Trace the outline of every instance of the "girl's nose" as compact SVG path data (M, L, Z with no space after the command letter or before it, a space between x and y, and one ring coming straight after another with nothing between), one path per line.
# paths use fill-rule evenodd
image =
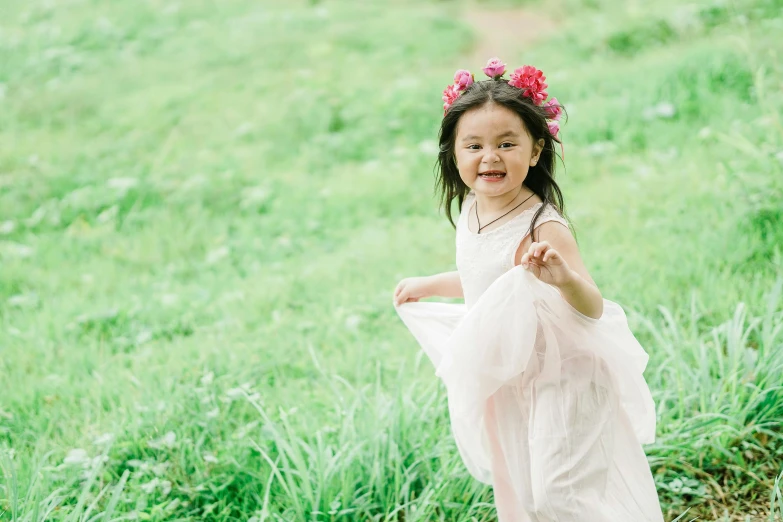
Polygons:
M496 153L494 149L488 149L485 154L483 158L483 162L488 163L494 163L499 161L499 157L497 153Z

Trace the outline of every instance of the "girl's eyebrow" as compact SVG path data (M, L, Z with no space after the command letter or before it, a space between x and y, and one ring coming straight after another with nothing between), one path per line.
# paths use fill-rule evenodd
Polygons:
M517 133L513 131L507 131L497 136L496 139L498 139L513 136L517 136ZM471 135L470 135L463 138L462 141L468 141L472 140L481 139L481 136Z

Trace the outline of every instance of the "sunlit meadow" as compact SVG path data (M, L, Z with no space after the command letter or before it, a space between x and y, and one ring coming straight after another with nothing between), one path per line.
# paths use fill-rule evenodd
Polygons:
M646 374L658 407L658 439L646 449L668 520L779 520L783 509L783 105L783 0L739 0L689 3L604 0L464 4L449 0L369 2L331 1L1 0L0 16L0 521L197 520L234 521L494 521L491 490L468 477L450 437L444 392L391 306L391 292L399 278L454 269L454 233L436 207L432 175L443 88L459 66L478 70L482 63L465 63L495 27L477 27L465 13L481 9L523 9L552 22L544 33L492 51L511 64L533 63L547 73L550 90L568 109L561 185L586 263L606 297L622 304L651 358Z

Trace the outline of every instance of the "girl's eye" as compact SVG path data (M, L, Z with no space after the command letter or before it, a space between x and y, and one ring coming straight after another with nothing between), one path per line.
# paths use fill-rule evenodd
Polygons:
M509 142L505 142L501 144L500 144L499 148L507 148L515 146L513 145L515 144ZM480 145L476 144L472 144L467 146L467 149L472 150L478 150L481 148Z

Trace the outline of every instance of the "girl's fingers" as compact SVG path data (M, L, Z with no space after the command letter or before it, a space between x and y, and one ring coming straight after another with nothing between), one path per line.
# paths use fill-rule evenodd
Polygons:
M548 242L544 241L540 242L535 244L534 257L539 257L550 248L550 246ZM533 246L532 244L531 247Z
M544 255L543 258L543 262L545 263L558 257L559 257L559 254L556 250L552 249L548 249Z
M409 301L411 298L408 292L403 288L400 293L396 297L395 301L398 306Z
M403 288L403 284L399 284L401 285L398 285L394 292L393 301L395 305L399 305L401 302L401 296Z
M549 249L549 244L545 241L541 242L535 242L531 244L528 253L531 257L539 257L548 247Z

